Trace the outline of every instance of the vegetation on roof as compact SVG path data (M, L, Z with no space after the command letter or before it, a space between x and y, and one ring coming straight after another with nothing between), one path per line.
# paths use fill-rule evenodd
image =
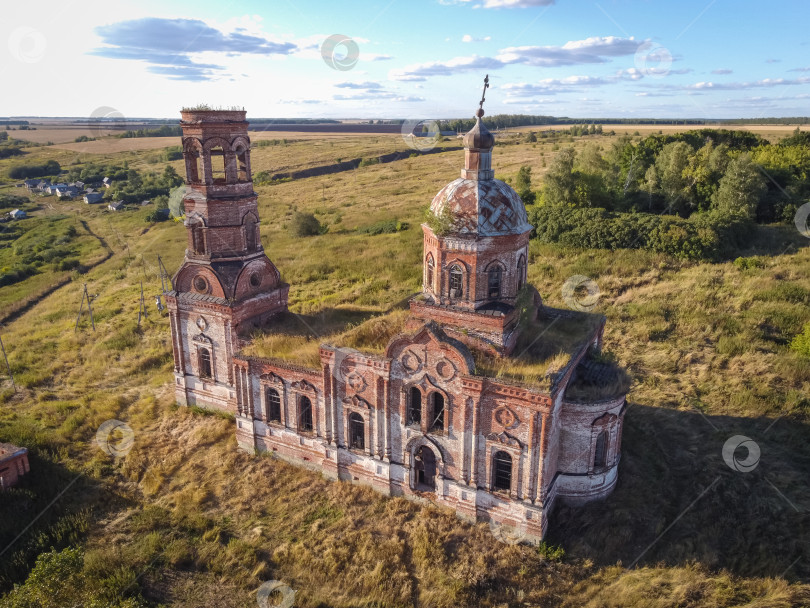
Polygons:
M398 309L374 317L374 311L336 308L324 311L317 315L299 315L290 312L276 317L264 331L254 334L252 343L242 351L244 355L283 360L288 363L313 368L320 368L319 346L323 344L360 350L368 354L383 355L386 347L392 338L403 331L408 315L408 310Z
M630 389L631 379L626 370L618 363L613 355L609 353L595 353L587 356L578 366L573 378L566 388L565 397L566 401L590 403L616 398L627 393Z
M512 355L508 357L500 357L478 350L473 353L476 364L476 374L529 384L548 391L557 379L559 372L564 369L571 359L592 337L601 322L601 315L578 313L569 318L558 317L550 318L542 318L525 324Z

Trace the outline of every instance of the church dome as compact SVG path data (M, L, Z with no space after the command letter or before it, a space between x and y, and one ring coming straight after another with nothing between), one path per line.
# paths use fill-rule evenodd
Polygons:
M452 222L451 232L482 236L493 236L522 234L532 229L528 221L525 206L517 193L507 184L497 179L475 180L461 177L447 184L433 199L430 208L433 214L440 217L449 212Z
M495 141L494 135L488 130L481 120L484 112L480 109L474 126L463 138L464 147L468 149L489 150L493 148Z

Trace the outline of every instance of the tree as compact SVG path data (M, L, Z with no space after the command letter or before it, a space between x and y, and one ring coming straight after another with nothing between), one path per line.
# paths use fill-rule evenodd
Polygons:
M294 235L300 237L317 235L322 233L322 226L315 216L311 213L304 213L296 212L292 221L292 226Z
M748 153L744 153L730 162L726 171L712 200L713 207L721 212L729 214L742 214L752 219L755 215L758 202L766 190L765 180Z
M670 143L664 146L656 158L655 165L660 182L661 191L664 196L667 209L672 212L687 216L690 205L689 192L690 181L686 175L692 148L685 142L680 141Z
M652 211L652 198L654 193L657 192L659 185L658 177L655 165L651 165L647 170L645 175L644 186L649 198L649 204L648 209Z
M574 202L575 182L573 170L576 154L574 149L569 147L561 150L554 159L544 177L543 200L550 205L570 204Z
M537 142L537 137L534 131L530 131L526 134L525 141L528 143L532 143Z
M531 167L524 165L519 169L516 179L516 184L515 189L525 205L534 204L535 199L535 195L531 188Z

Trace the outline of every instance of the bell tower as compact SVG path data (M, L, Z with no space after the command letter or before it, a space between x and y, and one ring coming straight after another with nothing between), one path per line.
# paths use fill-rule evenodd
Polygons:
M281 281L280 273L264 252L259 236L259 220L256 194L253 189L250 160L250 144L245 111L192 110L181 111L182 142L186 171L186 190L183 201L185 210L188 244L182 266L173 278L173 290L167 297L172 332L177 400L184 404L205 406L235 412L235 384L231 359L240 346L240 338L275 314L286 311L289 286Z

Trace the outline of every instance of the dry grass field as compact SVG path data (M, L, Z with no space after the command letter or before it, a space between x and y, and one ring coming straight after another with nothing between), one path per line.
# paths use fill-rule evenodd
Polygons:
M567 278L580 273L596 281L601 295L596 311L607 315L606 348L632 375L619 485L610 499L581 509L558 508L545 546L538 548L497 542L486 524L469 525L443 509L383 497L367 489L334 482L269 457L252 457L236 451L232 419L174 406L169 321L152 306L159 287L156 259L159 253L171 273L179 266L187 240L182 222L146 223L144 210L110 213L96 206L45 199L66 216L79 218L114 250L112 257L35 304L29 311L0 329L18 390L0 376L0 439L30 446L32 474L0 503L0 536L6 544L41 512L45 513L4 555L11 565L0 578L4 591L24 581L37 554L70 546L81 547L85 561L38 603L24 604L21 591L0 599L0 606L59 606L70 593L93 592L110 606L253 606L262 581L281 580L296 590L295 606L649 607L810 606L810 531L806 514L810 506L810 365L786 347L810 316L810 243L791 226L763 226L745 254L761 263L743 270L731 263L692 263L641 250L581 250L531 242L529 278L549 305L565 307L560 289ZM421 275L422 212L438 190L460 173L463 151L447 151L328 175L257 187L263 245L289 284L293 312L354 322L384 314L394 328L404 300L417 291ZM253 170L277 172L408 149L398 136L357 135L308 140L284 133L291 143L259 147L252 151ZM536 185L555 152L553 142L516 143L521 136L505 134L492 155L497 177L513 180L521 164L531 165ZM63 163L124 159L137 170L163 170L149 149L95 153L32 147L31 154ZM762 462L751 474L734 471L721 459L724 442L733 435L748 435L762 447ZM100 423L113 418L126 421L135 433L132 451L112 459L93 441ZM290 234L294 211L310 211L330 227L326 234L301 239ZM95 333L85 316L74 330L83 281L94 295ZM401 232L371 236L357 230L393 218L409 225ZM136 326L141 282L146 292L149 318ZM572 145L609 144L610 136L575 138ZM360 327L343 327L342 338L363 343ZM290 344L264 344L283 354Z

